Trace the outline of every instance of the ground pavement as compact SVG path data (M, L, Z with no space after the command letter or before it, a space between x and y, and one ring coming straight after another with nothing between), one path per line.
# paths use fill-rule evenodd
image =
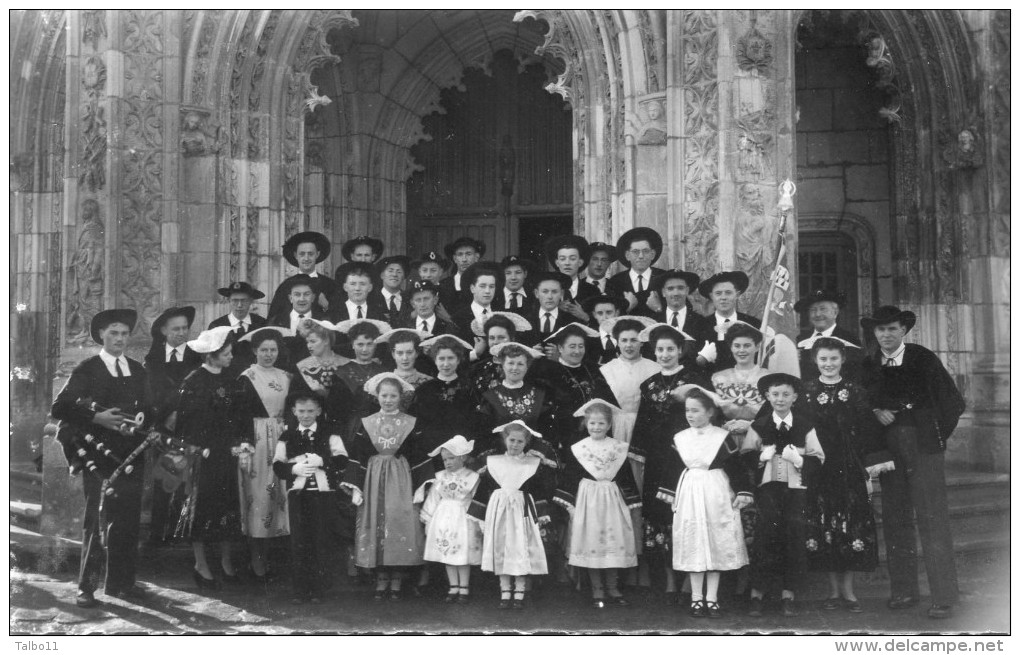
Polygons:
M472 602L468 605L444 604L445 582L435 584L424 597L374 603L372 587L340 575L332 593L319 605L293 605L289 580L283 575L266 585L250 582L199 595L190 574L190 550L180 545L143 550L139 577L151 597L140 605L96 594L105 603L96 609L80 609L74 604L75 576L69 569L47 574L34 571L32 563L12 558L10 589L10 634L179 633L385 633L404 632L427 633L489 632L646 633L862 633L1009 632L1009 561L1007 553L972 554L960 559L961 602L954 617L940 622L926 618L927 597L917 608L893 612L887 609L888 585L881 573L858 577L858 594L865 612L824 611L819 604L828 589L823 578L813 575L798 617L785 619L772 607L760 618L748 618L740 604L730 600L723 619L692 619L680 608L663 605L661 592L626 588L631 606L592 609L587 592L546 581L533 593L526 610L498 610L498 588L491 574L474 573Z

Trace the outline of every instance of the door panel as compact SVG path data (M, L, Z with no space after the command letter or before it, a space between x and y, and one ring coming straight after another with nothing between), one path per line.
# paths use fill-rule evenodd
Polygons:
M847 293L847 305L840 311L837 324L855 334L859 334L858 261L856 245L853 239L848 235L837 232L801 232L798 236L798 288L801 294L805 295L819 289L833 289ZM800 317L800 325L802 329L810 328L810 323L803 313Z
M412 254L415 258L422 253L433 250L442 254L444 246L464 235L482 241L486 246L486 253L483 259L498 261L508 253L508 227L506 218L496 217L468 218L464 217L446 218L430 218L420 221L420 246L412 243Z

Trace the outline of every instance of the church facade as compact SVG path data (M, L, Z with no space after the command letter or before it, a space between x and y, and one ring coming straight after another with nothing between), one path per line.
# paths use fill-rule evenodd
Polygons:
M779 187L788 178L798 187L785 237L791 284L770 324L793 336L799 325L791 301L816 288L839 286L850 298L839 323L851 328L881 304L895 304L918 313L910 338L938 352L967 398L968 409L948 456L962 466L993 471L1009 468L1010 15L1008 11L440 10L74 10L11 12L11 293L13 422L39 432L53 395L77 362L93 352L88 320L100 309L131 306L140 314L132 351L145 350L151 323L167 306L195 305L198 327L224 312L215 289L240 279L270 293L290 273L280 245L299 230L318 230L331 237L335 251L322 270L329 275L340 262L338 244L359 234L383 239L387 254L419 255L467 233L488 243L487 259L539 251L545 237L568 231L611 244L631 226L653 226L666 243L660 266L685 268L704 276L739 268L752 278L740 310L760 316L779 249Z

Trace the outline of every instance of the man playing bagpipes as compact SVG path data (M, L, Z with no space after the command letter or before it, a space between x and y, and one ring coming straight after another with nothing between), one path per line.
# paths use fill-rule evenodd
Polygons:
M124 468L116 478L115 493L104 496L104 483L145 439L130 428L139 426L135 417L141 412L151 415L145 374L142 364L125 356L124 352L137 320L136 311L127 309L111 309L99 312L92 320L90 330L93 340L103 345L100 353L81 362L75 369L53 404L51 414L59 423L57 439L61 444L72 473L82 471L86 505L83 526L82 554L76 603L80 607L96 607L100 602L94 597L103 565L104 522L106 553L105 595L140 601L146 592L135 584L144 467L141 461L131 469ZM105 523L100 511L102 500Z

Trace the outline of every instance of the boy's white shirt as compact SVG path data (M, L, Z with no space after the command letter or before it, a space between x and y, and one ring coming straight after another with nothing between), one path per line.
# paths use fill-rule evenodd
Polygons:
M782 458L782 454L775 451L775 447L771 445L773 456L766 461L761 484L772 482L786 482L789 488L806 489L802 482L801 470ZM812 428L805 436L805 447L796 447L797 452L803 457L808 456L816 457L824 464L824 454L815 430ZM741 447L741 452L762 451L762 440L752 425L748 429ZM793 415L791 411L784 418L784 422L789 421L788 425L792 426ZM775 421L779 418L774 412L771 418Z

